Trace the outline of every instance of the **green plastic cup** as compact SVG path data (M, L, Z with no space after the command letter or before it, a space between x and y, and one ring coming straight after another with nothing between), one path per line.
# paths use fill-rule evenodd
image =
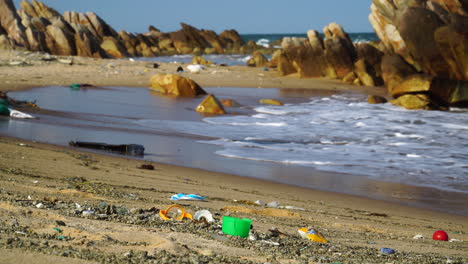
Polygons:
M251 227L252 220L250 219L245 218L241 219L233 217L225 216L223 216L223 220L222 229L223 233L234 236L237 236L245 238L249 236L249 232Z

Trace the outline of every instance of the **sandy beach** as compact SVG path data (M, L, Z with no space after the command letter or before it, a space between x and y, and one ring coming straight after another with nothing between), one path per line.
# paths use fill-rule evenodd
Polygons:
M47 263L300 263L463 263L468 261L468 217L442 213L348 195L319 191L254 179L190 168L153 163L155 170L145 170L137 168L146 162L119 157L79 151L69 148L6 137L0 137L0 233L0 263L22 262ZM178 64L162 63L156 70L146 67L148 62L121 60L101 60L73 57L73 66L54 61L48 62L31 59L37 55L3 51L0 55L0 91L14 91L45 86L67 86L73 83L88 83L98 86L148 87L150 77L156 73L175 73ZM384 88L351 86L338 81L315 79L301 79L295 76L279 77L275 71L239 66L214 66L199 74L182 73L198 82L202 87L224 87L293 88L347 91L360 91L367 94L386 95ZM190 201L179 202L190 214L202 209L208 209L217 220L213 224L191 221L162 221L157 212L172 204L168 197L181 192L206 196L206 202ZM220 219L225 215L252 219L255 241L222 235ZM314 227L322 233L331 243L320 244L299 237L297 230L304 227ZM432 241L432 233L438 229L446 230L453 242ZM271 208L253 203L258 200L266 202L276 201L289 208ZM381 254L381 248L394 248L396 254ZM25 66L10 66L9 61L27 61ZM423 235L423 239L412 239L417 235Z

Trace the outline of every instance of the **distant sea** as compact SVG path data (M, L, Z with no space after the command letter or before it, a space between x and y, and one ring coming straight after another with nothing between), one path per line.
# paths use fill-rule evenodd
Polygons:
M307 35L303 33L286 33L284 34L242 34L241 36L246 42L252 40L258 44L265 47L269 47L276 41L280 40L285 37L298 37L307 38ZM377 36L374 32L363 32L361 33L348 33L353 42L367 42L379 40Z
M271 47L275 48L279 48L279 43L278 41L285 37L301 37L306 38L307 34L242 34L241 36L246 42L252 40L259 45L269 48ZM232 66L235 65L244 65L250 59L251 55L233 54L227 55L203 55L204 58L212 61L217 64L224 64ZM135 60L155 62L176 63L183 63L187 64L191 63L193 55L190 54L185 55L162 56L146 58L148 57L142 57L134 58ZM375 41L379 39L376 34L367 32L368 33L348 33L354 43ZM271 59L271 55L267 55L267 58Z

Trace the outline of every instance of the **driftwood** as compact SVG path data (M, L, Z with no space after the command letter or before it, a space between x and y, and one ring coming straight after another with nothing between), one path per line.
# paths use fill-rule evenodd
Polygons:
M144 146L136 144L128 144L116 145L104 143L94 142L71 141L70 140L69 145L75 147L86 148L106 151L118 153L133 156L143 156L144 154Z

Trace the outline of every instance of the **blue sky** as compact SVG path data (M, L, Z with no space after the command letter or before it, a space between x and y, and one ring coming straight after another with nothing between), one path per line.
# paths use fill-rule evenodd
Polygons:
M225 29L235 29L244 34L251 33L304 33L310 29L316 29L320 31L326 25L331 22L336 22L340 24L349 32L373 32L368 20L372 0L293 0L289 1L281 0L240 0L234 1L212 0L138 0L134 1L126 0L43 0L42 2L62 12L68 10L83 12L94 11L118 31L123 29L132 32L146 32L149 25L153 25L163 31L172 31L180 29L179 22L185 22L201 29L212 29L219 33ZM14 0L18 9L20 0Z

